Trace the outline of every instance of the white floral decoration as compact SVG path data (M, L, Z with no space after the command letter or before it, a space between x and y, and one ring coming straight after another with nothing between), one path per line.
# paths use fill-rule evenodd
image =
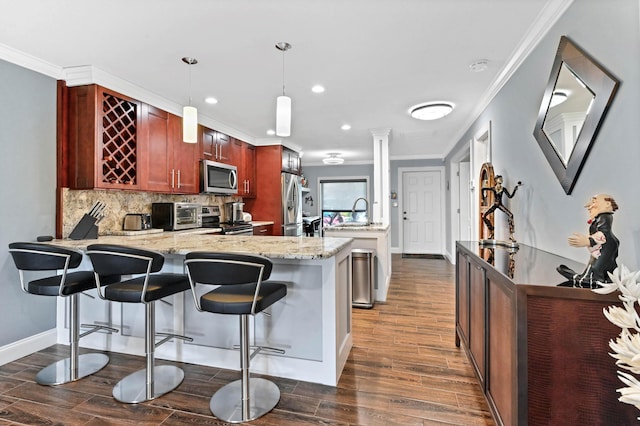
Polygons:
M636 304L640 304L640 271L632 271L620 264L613 272L608 274L612 283L599 283L601 287L592 290L600 294L610 294L617 290L621 292L619 297L622 302L622 306L613 305L603 309L604 316L613 324L621 328L619 336L608 343L613 352L609 354L615 359L618 367L640 376L640 318L636 309ZM616 390L621 394L619 401L632 405L640 410L640 382L634 375L618 370L618 378L627 386Z

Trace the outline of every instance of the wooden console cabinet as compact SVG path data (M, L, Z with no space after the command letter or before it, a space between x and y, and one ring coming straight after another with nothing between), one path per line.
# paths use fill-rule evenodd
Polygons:
M599 295L588 289L557 287L565 280L554 270L561 263L579 271L584 267L574 261L527 246L521 245L517 251L502 247L485 247L476 242L457 242L456 265L456 346L462 344L469 357L497 425L619 425L636 424L639 413L635 407L619 402L616 389L624 386L617 377L615 361L610 355L609 341L617 336L620 330L604 317L602 308L619 302L617 295Z

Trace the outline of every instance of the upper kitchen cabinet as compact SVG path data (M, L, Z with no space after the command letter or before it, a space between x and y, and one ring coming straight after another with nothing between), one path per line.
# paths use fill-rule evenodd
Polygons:
M283 147L282 152L282 171L299 175L301 171L301 163L300 158L298 153L288 148Z
M182 143L181 118L121 94L96 85L86 85L67 88L61 91L59 137L60 147L60 169L64 174L61 180L62 184L72 189L120 189L143 190L167 193L199 193L198 145Z
M202 146L201 158L213 161L228 163L231 161L231 152L232 148L230 138L229 136L217 131L201 126L202 132L201 146Z
M198 145L196 144L182 142L182 118L151 106L143 104L143 118L146 125L144 137L145 144L144 155L141 159L144 164L144 190L166 193L194 194L199 192Z
M117 189L142 189L140 164L141 144L140 136L142 124L142 109L139 101L95 85L88 85L68 88L65 101L60 102L60 118L61 124L58 128L58 138L61 145L61 171L66 174L61 181L72 189L112 188Z
M244 198L252 198L256 197L256 191L257 187L256 182L256 150L255 146L233 138L234 152L234 162L238 169L238 195Z

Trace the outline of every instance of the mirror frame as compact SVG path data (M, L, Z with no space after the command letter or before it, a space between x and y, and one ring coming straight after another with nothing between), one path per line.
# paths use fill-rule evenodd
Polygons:
M609 72L565 36L562 35L557 51L546 89L543 96L536 124L534 130L534 136L567 195L571 194L600 127L619 85L619 81ZM581 80L594 95L594 99L591 106L566 166L557 152L552 142L543 130L543 126L548 112L551 99L563 62Z

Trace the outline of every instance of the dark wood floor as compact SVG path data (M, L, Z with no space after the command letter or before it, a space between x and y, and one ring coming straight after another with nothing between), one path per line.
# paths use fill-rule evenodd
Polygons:
M354 345L338 386L333 387L284 379L273 378L281 390L281 399L276 409L250 424L268 425L494 425L469 363L462 350L454 345L454 267L444 260L403 258L394 255L392 281L387 303L377 303L372 310L354 309L353 331ZM95 375L70 384L56 387L39 386L33 381L38 369L67 355L67 346L57 345L0 367L0 425L118 425L122 424L167 425L223 425L209 412L209 398L222 385L238 378L238 372L187 364L178 364L185 370L185 379L178 389L153 401L135 405L117 403L111 395L113 385L127 374L143 367L143 357L111 353L110 364Z

